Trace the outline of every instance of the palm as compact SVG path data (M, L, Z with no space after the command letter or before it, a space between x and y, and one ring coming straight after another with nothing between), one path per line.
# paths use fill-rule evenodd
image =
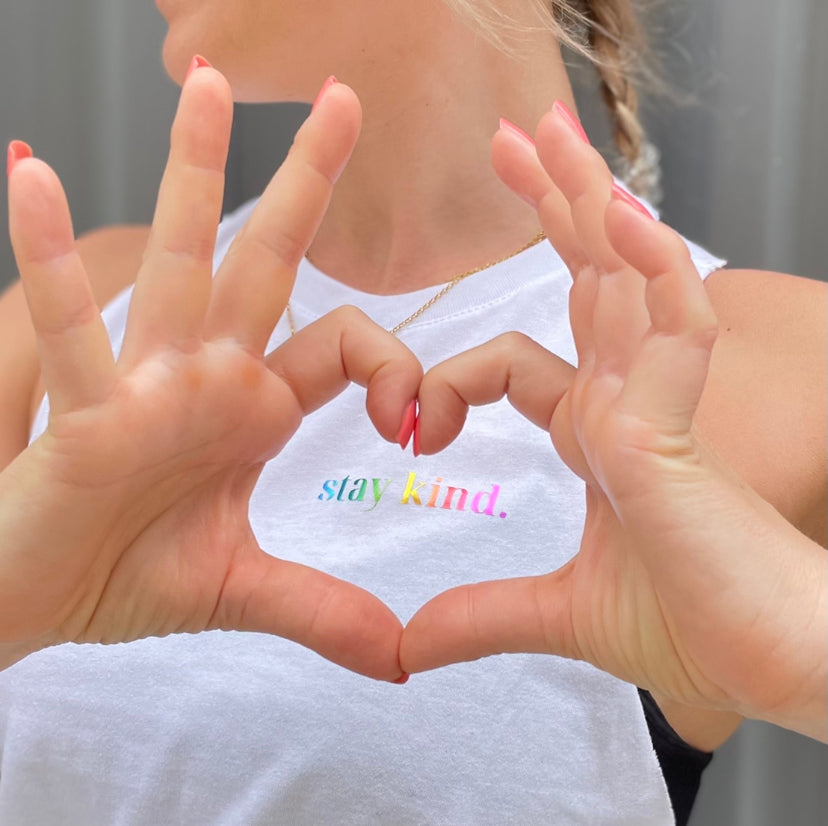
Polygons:
M662 552L698 540L697 525L680 513L688 501L680 486L693 478L701 463L691 421L702 390L715 333L715 320L683 243L667 229L608 202L612 182L606 167L594 170L578 155L580 144L560 121L545 119L539 130L538 156L525 150L527 145L501 133L494 154L495 167L507 183L536 206L545 230L573 273L569 315L579 360L577 371L532 342L517 340L512 359L496 359L506 372L500 382L489 379L485 391L459 376L460 367L444 368L457 397L479 403L492 400L506 388L513 403L534 422L548 429L557 453L586 484L587 513L579 552L566 566L545 576L468 586L445 593L423 608L405 630L402 665L411 670L502 651L551 652L589 661L624 679L684 701L709 701L722 693L707 675L715 674L731 641L719 634L720 651L712 651L706 628L694 615L693 604L706 587L705 561L679 555L680 562ZM668 567L686 567L686 576L665 576ZM473 367L467 359L462 370L470 375Z
M277 557L282 549L260 549L248 523L248 500L264 463L278 453L307 413L340 392L352 380L367 385L369 412L382 435L395 439L402 412L416 393L421 368L401 344L360 315L344 310L320 320L268 355L264 350L290 293L296 267L326 208L332 184L358 134L359 108L353 93L343 87L331 90L297 136L293 149L213 279L210 251L220 211L232 103L224 79L210 69L185 83L149 245L133 294L123 347L116 365L73 242L67 206L55 174L38 161L25 161L10 179L12 237L40 345L51 410L48 428L0 477L0 532L5 540L0 557L0 642L110 642L213 628L264 631L297 640L347 667L384 679L397 679L400 622L378 599L356 587Z
M72 614L59 617L68 638L80 641L117 640L178 631L196 631L231 620L234 607L218 600L229 571L259 551L247 523L247 499L263 462L275 455L297 426L303 412L289 388L259 361L229 345L206 343L195 353L169 355L142 364L138 372L120 380L105 404L53 417L46 433L34 447L45 499L56 510L44 521L60 527L117 524L117 539L103 532L96 542L82 545L67 564L47 564L41 574L45 587L38 592L44 614L72 605ZM139 606L130 604L135 591L146 596ZM55 537L54 555L66 555Z
M700 699L688 672L697 672L686 650L686 639L676 635L676 620L659 595L657 585L635 547L635 539L621 521L615 505L606 492L608 477L621 484L609 489L623 497L626 485L634 485L639 475L631 465L635 457L647 458L623 440L629 436L629 419L624 422L617 404L610 401L618 390L616 379L580 370L553 414L550 429L554 447L567 463L587 484L587 511L579 553L557 576L566 580L567 605L561 609L570 616L571 627L567 631L569 656L585 660L636 685L644 685L672 697L678 689L685 701ZM643 431L647 424L638 422Z

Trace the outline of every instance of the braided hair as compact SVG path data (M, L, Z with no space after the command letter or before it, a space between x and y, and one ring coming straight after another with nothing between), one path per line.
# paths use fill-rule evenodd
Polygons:
M657 149L648 141L638 114L638 94L633 78L638 56L645 51L645 38L639 19L630 0L582 0L584 15L586 19L589 54L599 74L601 94L609 112L615 141L623 160L622 176L635 192L653 200L659 200L659 170Z

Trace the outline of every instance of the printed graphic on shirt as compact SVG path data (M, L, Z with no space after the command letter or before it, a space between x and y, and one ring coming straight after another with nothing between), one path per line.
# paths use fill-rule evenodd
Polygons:
M508 516L504 510L495 511L501 492L500 484L492 484L482 490L474 491L467 487L445 484L442 477L418 479L417 472L409 472L405 480L394 480L390 478L347 476L341 479L330 479L323 482L322 491L317 497L322 502L364 503L370 512L382 503L419 508L429 508L471 513L504 519Z

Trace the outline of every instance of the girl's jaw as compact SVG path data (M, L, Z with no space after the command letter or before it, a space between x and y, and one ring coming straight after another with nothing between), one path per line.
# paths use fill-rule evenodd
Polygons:
M194 54L201 54L227 77L237 101L256 102L289 101L312 102L325 79L332 74L358 88L364 76L375 83L379 76L386 77L402 61L422 61L432 39L429 35L448 14L443 0L348 0L315 0L308 2L286 0L154 0L169 28L163 46L163 62L170 77L180 85Z

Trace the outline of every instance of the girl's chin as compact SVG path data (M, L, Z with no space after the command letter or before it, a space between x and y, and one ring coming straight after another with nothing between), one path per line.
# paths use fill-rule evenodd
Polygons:
M155 0L155 5L162 16L169 22L169 19L174 10L175 0Z
M187 43L180 37L176 37L174 27L169 29L163 43L162 52L162 62L167 73L172 80L179 85L183 84L188 68L195 54L203 54L207 59L212 61L209 55L205 54L199 43L193 43L191 38Z
M167 73L171 79L180 85L184 81L189 64L195 54L202 54L212 62L210 55L206 53L205 34L209 34L209 30L205 32L203 22L197 14L180 0L155 0L167 23L167 30L162 49L162 60Z

